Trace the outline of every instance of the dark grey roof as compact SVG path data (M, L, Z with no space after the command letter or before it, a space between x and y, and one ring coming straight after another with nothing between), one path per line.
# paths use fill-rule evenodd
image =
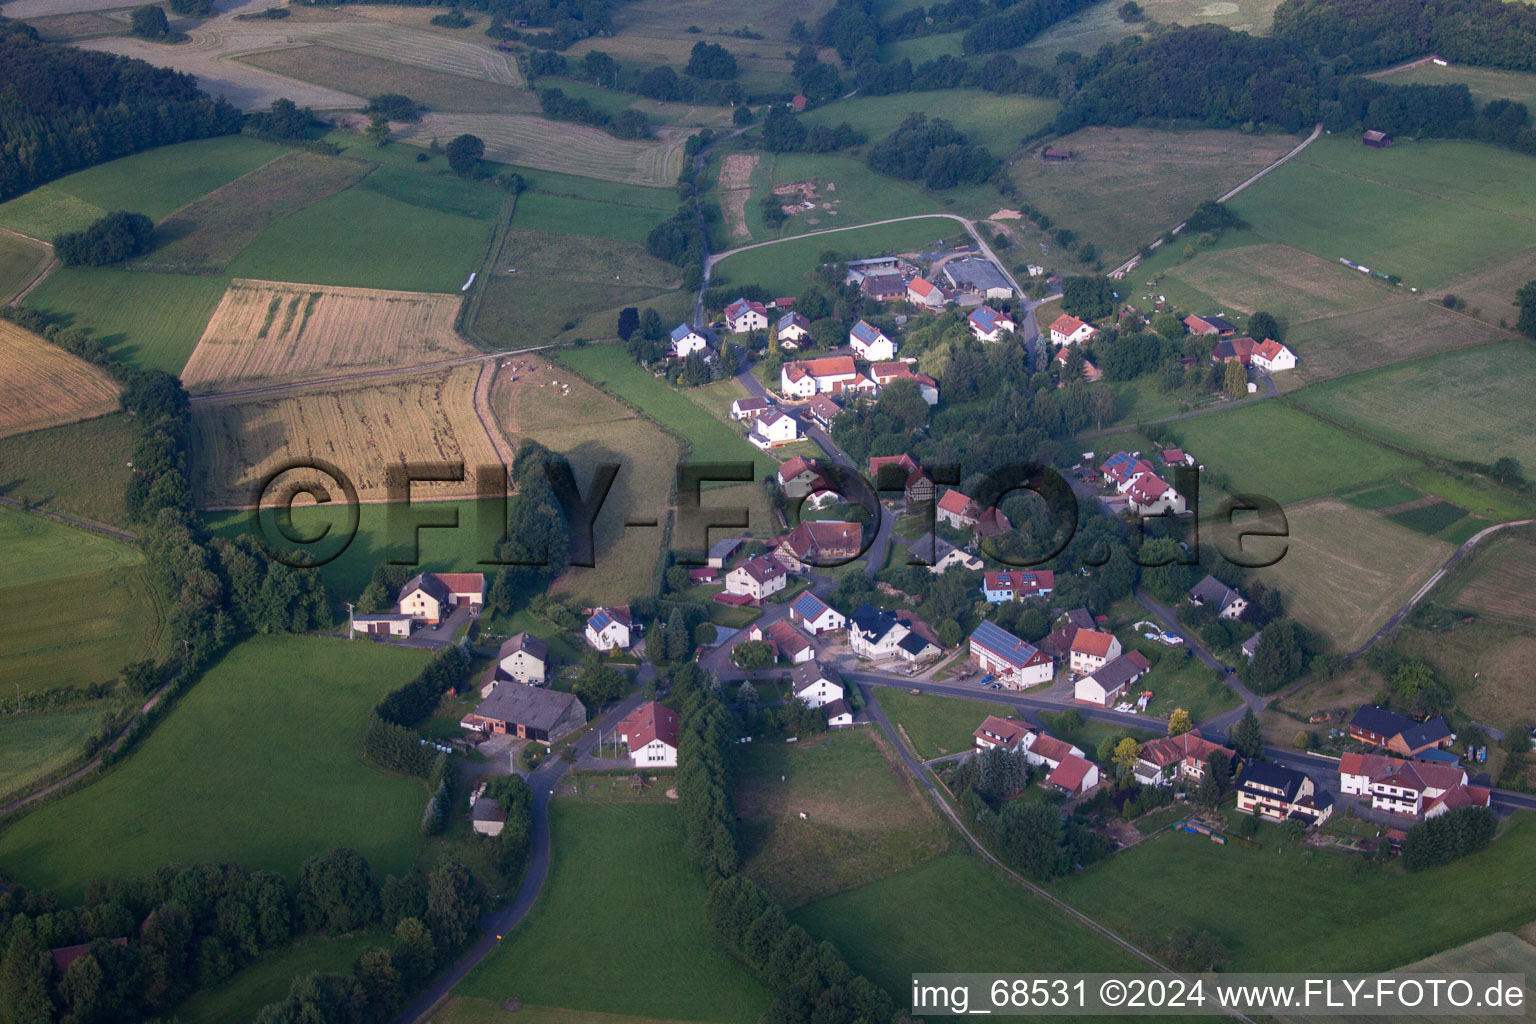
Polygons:
M943 269L945 276L957 287L968 288L983 292L991 288L1006 288L1012 291L1012 284L1006 277L991 261L980 257L968 256L945 263Z
M1197 316L1199 319L1222 332L1235 331L1236 327L1228 321L1222 317L1217 315L1202 315Z
M507 821L507 812L498 801L485 797L481 797L475 801L473 809L473 821Z
M1395 736L1411 728L1416 724L1412 719L1387 709L1369 705L1360 707L1348 723L1350 727L1387 737Z
M1112 691L1128 684L1148 670L1144 658L1133 658L1128 654L1123 654L1108 662L1092 674L1092 678L1106 691Z
M898 647L915 656L921 654L925 649L934 645L915 631L910 631L897 643Z
M879 609L867 603L860 606L850 618L850 625L877 642L889 632L897 623L896 617L893 613Z
M824 679L841 687L844 682L835 667L828 665L822 665L815 661L810 661L793 666L791 673L794 691L798 692L814 684L818 681Z
M715 558L727 558L742 544L741 538L726 538L713 543L708 550L708 557Z
M1241 595L1211 575L1207 575L1187 592L1190 598L1201 603L1213 603L1218 610L1223 610L1231 604L1233 600Z
M549 731L579 702L575 695L507 681L497 686L492 692L475 710L475 714L498 721L518 723L532 728Z
M955 546L930 532L912 543L910 549L914 556L923 560L930 564L935 565L950 553L957 550Z
M1086 608L1078 608L1067 611L1066 616L1070 624L1080 629L1087 629L1091 630L1096 628L1096 623L1091 613Z
M411 579L401 588L398 599L401 600L419 588L425 591L440 603L446 603L450 601L451 594L447 587L435 574L423 573L415 576Z
M839 698L823 705L823 712L828 720L843 714L851 714L852 711L845 699Z
M1299 791L1306 776L1298 771L1269 762L1250 760L1244 765L1239 783L1239 787L1246 787L1250 784L1283 790L1285 801L1292 802Z
M1421 723L1414 723L1410 728L1403 730L1402 739L1409 749L1412 750L1431 745L1437 745L1453 735L1450 729L1443 719L1436 717Z
M498 654L498 661L520 651L525 652L541 661L547 661L548 648L546 643L526 632L522 632L507 639L500 647Z

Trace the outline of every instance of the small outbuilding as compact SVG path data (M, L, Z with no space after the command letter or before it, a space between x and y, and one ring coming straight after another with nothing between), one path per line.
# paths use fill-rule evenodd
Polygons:
M1368 130L1363 133L1362 140L1363 145L1374 148L1389 148L1393 143L1392 137L1387 133L1375 130Z

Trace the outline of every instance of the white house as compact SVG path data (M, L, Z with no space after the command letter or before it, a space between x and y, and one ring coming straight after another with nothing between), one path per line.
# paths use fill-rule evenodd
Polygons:
M548 648L545 642L524 631L507 639L499 648L497 666L493 683L508 680L530 685L539 685L545 681L548 658ZM489 696L488 692L482 692L482 697Z
M764 450L792 443L800 438L799 422L793 417L777 409L765 413L755 420L749 439L755 445Z
M1249 364L1270 374L1296 368L1297 362L1295 354L1281 343L1272 339L1266 339L1252 349Z
M1073 638L1070 649L1069 663L1070 671L1076 675L1088 675L1096 672L1110 661L1121 656L1122 649L1118 639L1109 633L1087 629L1079 629Z
M946 301L946 297L940 288L922 277L914 277L908 282L907 291L907 301L926 310L933 312L942 311Z
M685 359L688 355L707 351L709 346L705 338L686 324L680 324L670 332L671 355L679 359Z
M909 632L908 628L899 622L893 613L864 604L848 620L848 643L856 656L870 660L878 660L898 656L899 645Z
M766 309L762 303L749 301L743 298L739 298L725 308L724 316L728 329L733 333L746 333L757 330L766 330L768 325Z
M633 765L638 768L676 768L679 733L679 719L674 711L654 701L649 701L641 705L619 722L615 729L615 735L627 746Z
M998 748L1010 751L1027 750L1038 731L1027 724L1013 717L1003 718L989 715L973 733L973 745L975 749L982 750Z
M896 351L896 344L880 330L861 319L854 326L850 331L849 342L855 354L866 361L873 362L890 360L894 358Z
M1098 332L1093 326L1075 317L1067 314L1063 314L1050 325L1049 332L1052 343L1059 345L1075 345L1089 342Z
M631 646L635 629L628 606L597 607L587 621L585 629L585 640L593 649L604 652L619 649L626 649Z
M1018 325L1006 314L998 311L987 305L983 305L972 312L968 318L968 325L973 335L979 340L985 342L995 342L1001 340L1005 334L1013 333Z
M1340 787L1342 793L1371 796L1371 807L1399 815L1432 817L1462 803L1465 794L1454 791L1471 790L1472 804L1487 806L1487 790L1468 786L1468 775L1459 765L1451 763L1409 761L1373 754L1345 753L1339 761ZM1443 803L1450 796L1449 807L1430 813L1436 805Z
M734 399L731 409L731 419L740 421L755 419L773 408L773 403L767 398L755 396Z
M781 369L780 389L783 394L790 397L809 398L817 394L836 392L846 385L851 385L861 377L856 368L853 358L845 355L784 363Z
M792 669L791 674L793 696L804 701L808 706L816 708L844 698L846 692L841 677L835 668L812 661L797 665Z
M1090 674L1079 678L1074 686L1074 697L1076 701L1102 707L1111 707L1122 699L1131 685L1144 676L1150 669L1150 663L1140 652L1132 650L1113 658Z
M938 404L939 392L937 383L932 377L914 372L909 363L897 359L873 364L870 370L870 376L878 386L883 387L896 380L909 380L917 387L921 396L928 405L932 406Z
M759 601L783 590L787 584L788 573L779 561L766 555L760 555L740 563L727 574L724 588L726 593L747 596Z
M844 630L847 624L846 617L840 612L827 604L810 591L805 591L791 603L789 615L790 620L813 635Z
M1037 648L990 621L984 619L969 638L969 661L988 673L1009 689L1020 689L1050 682L1054 668L1052 658Z
M929 533L911 544L909 551L912 558L918 560L919 564L927 564L930 574L941 574L951 568L957 566L970 571L981 571L984 564L979 557Z
M1218 618L1232 620L1238 619L1249 603L1238 591L1223 584L1213 576L1208 575L1187 592L1190 602L1200 607L1210 602L1216 609Z
M1143 517L1167 514L1183 514L1186 510L1186 501L1173 487L1154 474L1146 473L1140 475L1125 491L1130 509Z
M852 710L845 699L838 699L821 706L826 718L827 725L832 728L838 728L852 725L854 720Z
M409 616L416 621L436 625L454 609L466 605L476 614L483 604L484 588L484 574L472 573L421 573L409 580L401 589L398 596L397 613Z
M776 325L777 334L780 344L792 348L797 347L810 337L810 321L803 315L794 311L789 311L779 318Z

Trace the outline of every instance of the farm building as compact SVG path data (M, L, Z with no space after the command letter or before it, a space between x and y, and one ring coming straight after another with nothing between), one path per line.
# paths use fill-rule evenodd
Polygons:
M614 733L628 748L630 758L635 766L653 768L676 767L679 736L679 719L674 711L653 700L641 705L619 722Z
M1053 147L1045 147L1041 152L1041 157L1043 161L1050 162L1058 162L1071 160L1074 156L1070 151Z
M878 273L865 276L860 285L861 292L869 299L879 302L893 302L905 299L908 291L908 283L905 277L898 273Z
M1236 327L1222 317L1210 314L1188 316L1183 320L1192 335L1214 335L1218 337L1230 337L1237 333Z
M1014 294L1013 286L1007 277L989 260L975 256L966 256L946 262L943 267L943 276L956 291L969 293L984 299L1011 299Z
M1020 689L1049 682L1053 675L1053 663L1051 658L1039 649L988 620L983 620L969 638L968 645L970 662L991 675L1009 689Z
M718 570L724 566L741 546L742 538L724 538L713 543L705 554L708 567Z
M354 614L352 621L353 631L366 634L408 637L417 620L413 615L400 613L374 613L372 614Z
M931 312L938 312L942 310L948 298L940 287L921 277L914 277L907 285L905 298L912 304Z
M461 720L461 727L477 732L512 735L550 745L586 723L586 712L580 701L572 695L555 690L512 683L499 685L474 711Z
M1348 724L1349 737L1358 741L1386 748L1404 756L1413 757L1448 746L1456 737L1443 718L1435 717L1421 723L1387 709L1369 705L1359 708Z
M1406 816L1432 816L1430 810L1448 801L1456 805L1486 806L1490 800L1488 790L1478 787L1468 787L1468 775L1459 765L1412 761L1372 754L1344 753L1339 762L1340 788L1343 793L1370 796L1372 808ZM1456 789L1469 791L1451 796Z
M484 590L484 575L477 573L421 573L409 580L400 590L397 607L399 613L412 616L415 620L435 626L452 608L468 607L472 614L478 614L483 602Z
M772 554L791 572L803 571L807 567L825 567L846 563L859 555L862 547L862 527L858 522L806 520L800 523L791 532L780 539Z
M1387 133L1376 130L1366 130L1362 136L1362 144L1368 147L1377 148L1389 148L1393 143L1393 137Z

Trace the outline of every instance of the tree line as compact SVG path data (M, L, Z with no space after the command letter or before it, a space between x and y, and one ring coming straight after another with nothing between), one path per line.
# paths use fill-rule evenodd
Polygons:
M76 170L156 146L236 132L242 123L239 111L221 99L215 100L198 90L193 76L155 67L141 60L45 42L32 27L0 16L0 201Z
M601 110L585 99L567 96L559 88L546 88L539 91L539 100L543 114L551 119L585 124L604 129L610 134L620 139L637 139L650 138L651 126L644 114L637 110L626 109L612 116Z
M569 77L611 89L665 102L682 101L718 105L741 103L743 96L734 74L702 74L698 72L723 72L726 68L725 61L712 51L700 51L697 63L692 59L681 75L668 65L627 68L609 54L600 50L588 51L579 61L549 50L535 50L521 57L525 72L530 80L546 77ZM719 45L699 43L695 46L713 46L734 64L734 58Z
M1429 5L1417 0L1283 0L1274 13L1272 35L1317 54L1340 73L1374 69L1434 53L1454 63L1515 70L1536 70L1536 10L1525 4L1510 4L1495 0L1437 0Z

